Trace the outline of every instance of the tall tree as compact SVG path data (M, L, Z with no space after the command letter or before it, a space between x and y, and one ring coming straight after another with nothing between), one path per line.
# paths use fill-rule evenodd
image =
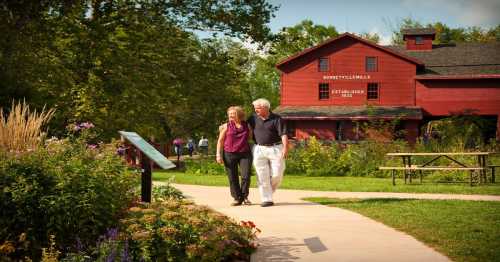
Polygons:
M370 41L378 44L380 41L380 35L376 33L370 33L364 32L366 33L362 33L359 35L360 37Z
M104 137L113 137L120 128L136 130L147 136L165 137L191 130L202 122L213 122L220 117L219 107L208 104L208 98L213 95L223 100L238 99L232 88L239 69L228 65L226 53L218 50L212 43L203 43L188 31L196 29L206 29L265 43L271 37L269 28L265 25L276 8L262 0L252 1L229 0L225 1L207 1L203 0L183 1L160 0L154 1L138 1L84 0L78 1L0 1L0 35L8 36L0 40L0 106L9 105L11 99L25 99L32 104L40 106L46 104L57 109L53 130L60 130L67 122L87 120L94 122L103 129ZM183 128L175 121L183 117ZM199 109L190 114L187 109ZM208 108L204 110L199 108L204 105Z
M410 18L405 18L393 29L392 42L394 44L400 45L404 44L401 32L402 29L420 28L434 28L436 32L435 40L432 42L435 44L445 44L467 42L485 42L500 41L500 25L490 29L486 29L476 26L465 28L460 27L456 28L452 28L441 22L424 24Z
M294 26L282 28L277 34L275 40L268 45L268 51L266 55L260 55L256 53L251 57L253 66L251 71L248 73L247 78L248 87L247 92L250 96L249 100L255 99L261 97L265 97L269 99L273 107L279 105L280 79L279 71L274 66L283 59L310 47L317 45L331 38L339 35L334 26L315 25L311 20L304 20Z

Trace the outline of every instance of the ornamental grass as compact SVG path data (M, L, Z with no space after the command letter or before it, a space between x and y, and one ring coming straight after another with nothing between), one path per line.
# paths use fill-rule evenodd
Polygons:
M31 112L28 104L19 102L17 104L13 102L8 114L8 115L4 112L3 108L0 108L0 149L9 152L23 152L35 150L42 142L44 134L42 128L52 117L55 111L54 109L45 110L44 107L39 114L36 110Z

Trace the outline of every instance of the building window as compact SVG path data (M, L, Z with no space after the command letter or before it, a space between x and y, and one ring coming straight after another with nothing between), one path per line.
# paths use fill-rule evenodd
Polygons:
M365 68L366 66L366 72L376 72L377 70L377 57L366 57L366 63Z
M367 90L367 99L370 100L377 100L379 97L379 90L378 83L368 83Z
M286 126L287 134L289 138L295 138L296 136L296 132L295 121L289 120L286 121Z
M322 58L320 58L319 61L318 70L321 72L327 72L329 69L329 59L326 57Z
M329 95L330 91L329 88L329 84L327 83L320 83L319 86L319 99L322 100L329 99Z
M422 36L416 36L415 41L415 43L416 45L420 45L424 43L423 38Z
M343 140L343 121L337 121L336 124L335 136L335 140L339 141Z

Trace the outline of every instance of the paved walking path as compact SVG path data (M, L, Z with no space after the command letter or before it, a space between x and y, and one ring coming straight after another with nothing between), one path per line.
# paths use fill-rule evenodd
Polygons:
M259 247L257 251L252 257L252 261L433 261L450 261L447 257L439 253L408 235L370 219L350 211L338 208L319 205L301 200L304 197L372 198L403 198L479 200L500 201L500 196L481 196L434 194L376 193L352 192L330 192L291 190L280 189L274 194L275 206L263 208L259 206L259 198L257 189L250 188L250 199L254 204L250 206L230 207L231 198L228 187L218 187L174 184L174 186L193 199L198 204L206 205L233 218L237 221L252 221L263 231L259 236Z

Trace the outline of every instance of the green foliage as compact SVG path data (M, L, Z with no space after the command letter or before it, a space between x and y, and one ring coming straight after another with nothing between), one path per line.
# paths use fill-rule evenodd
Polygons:
M322 145L315 137L311 137L304 146L298 146L291 150L289 159L287 161L287 173L302 174L313 176L367 176L384 177L389 175L378 170L378 169L386 160L385 153L392 152L404 151L407 145L403 142L384 143L369 140L360 142L356 144L350 144L342 145L335 143L328 145Z
M379 44L380 40L381 40L380 35L376 33L371 33L365 32L359 35L360 37L370 41L374 43Z
M17 243L17 250L9 256L13 258L31 257L35 259L40 258L42 247L49 245L49 235L54 235L58 247L70 247L79 240L86 245L92 242L106 229L117 223L120 213L129 206L134 197L133 189L137 184L137 175L127 171L123 161L115 153L116 147L111 144L100 144L98 148L89 147L84 140L76 138L71 141L67 139L60 140L54 139L48 141L46 146L30 153L14 155L2 155L0 163L0 186L2 190L0 194L0 239ZM25 241L16 241L23 234Z
M156 201L163 201L171 198L175 199L180 200L185 198L181 191L170 185L170 182L176 178L172 177L167 183L168 184L164 185L154 186L152 192L152 196L155 202Z
M472 115L459 115L429 122L427 128L424 132L427 137L427 142L431 141L435 143L429 143L431 147L440 146L438 144L449 146L453 146L457 152L473 149L484 148L489 141L490 138L494 138L496 127L496 122L494 118L488 119L483 117Z
M311 20L304 20L294 26L284 27L277 35L277 40L273 41L270 53L276 59L282 59L308 48L319 44L330 38L338 36L338 32L334 26L315 25Z
M335 175L340 176L344 175L348 167L343 162L337 161L331 161L338 158L340 152L339 148L334 145L332 146L323 146L315 137L311 137L307 142L307 145L298 145L295 149L291 150L287 163L287 172L294 173L304 173L311 176L327 176Z
M348 174L350 176L361 176L384 177L389 177L389 172L382 172L378 170L378 166L383 166L385 162L393 160L387 160L386 154L390 152L395 152L408 151L409 149L407 144L402 141L395 141L391 143L386 143L369 140L363 141L357 144L348 145L347 147L340 157L340 158L349 163L350 168Z
M229 104L241 101L238 91L242 71L238 64L233 64L227 50L215 42L198 40L191 30L209 30L263 43L271 39L270 29L266 25L276 8L264 1L169 1L165 0L147 1L55 1L39 2L5 2L0 5L0 35L5 36L0 39L0 107L8 105L12 99L24 99L37 109L46 104L58 110L50 129L53 135L62 135L67 122L91 121L104 129L99 135L104 139L115 137L117 130L134 130L149 138L166 139L188 132L194 135L215 136L219 119L224 119L224 112Z
M392 43L398 45L404 44L403 38L401 32L402 29L422 28L434 28L436 32L435 40L432 42L435 44L445 44L467 42L487 42L500 41L500 25L489 29L484 29L476 26L464 28L460 27L456 28L451 28L442 22L430 23L426 25L418 21L411 18L403 18L398 24L392 28Z
M201 206L196 206L190 202L171 199L171 200L132 207L127 217L122 220L123 236L130 244L130 256L132 261L223 261L248 260L251 253L256 249L255 238L258 229L250 222L242 222L240 226L224 215Z
M186 173L204 175L218 175L225 174L225 169L224 165L217 163L214 158L199 158L201 159L186 160L185 163L186 169Z

